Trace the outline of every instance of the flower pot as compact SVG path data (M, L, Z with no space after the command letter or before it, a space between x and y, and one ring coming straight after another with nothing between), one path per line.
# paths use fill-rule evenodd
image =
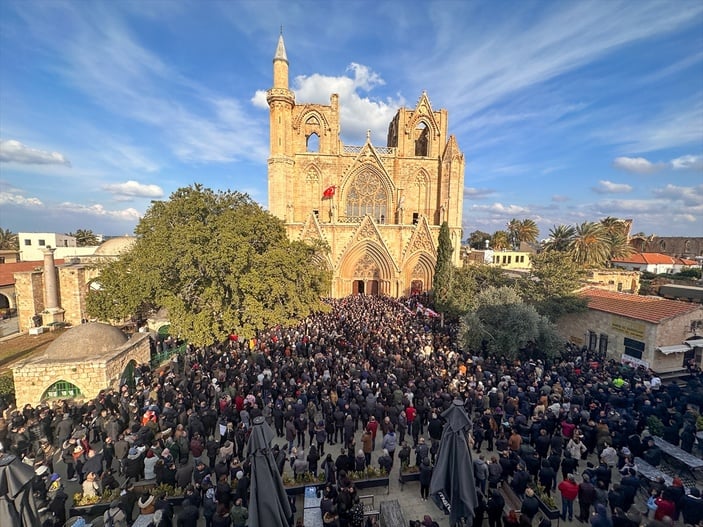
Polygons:
M298 484L284 487L287 494L291 496L303 495L305 492L305 488L309 486L315 486L318 484L312 483L308 484Z
M381 486L389 487L389 476L384 476L386 477L372 478L353 481L357 489L363 489Z

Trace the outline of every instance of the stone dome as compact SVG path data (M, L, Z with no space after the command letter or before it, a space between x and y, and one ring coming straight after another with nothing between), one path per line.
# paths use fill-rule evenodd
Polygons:
M136 237L132 236L122 236L109 239L104 242L97 248L93 254L95 256L117 256L129 251L136 244Z
M128 340L127 335L118 328L104 323L91 322L70 328L47 347L43 359L47 361L81 361L101 358L107 354L112 355L114 351L124 345Z

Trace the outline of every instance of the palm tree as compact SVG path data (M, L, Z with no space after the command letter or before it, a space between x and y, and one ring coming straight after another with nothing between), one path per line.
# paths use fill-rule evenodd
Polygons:
M603 228L607 238L609 249L609 260L616 258L623 258L628 256L632 253L632 248L629 244L628 234L631 226L631 221L611 217L607 217L600 220L600 224Z
M513 217L507 224L507 228L508 240L513 249L515 249L519 243L518 235L521 222Z
M576 231L574 227L570 225L565 225L554 225L549 232L549 239L545 242L544 249L546 250L563 252L567 251Z
M508 248L510 246L509 235L506 231L496 231L493 235L491 241L491 245L492 249L496 250L500 250Z
M536 224L534 220L528 218L521 221L518 227L518 246L520 242L533 243L537 240L539 233L539 229Z
M68 233L68 235L76 238L77 246L81 247L90 246L94 246L99 245L98 237L92 230L86 229L79 229L74 233Z
M609 255L609 245L606 231L600 223L590 222L584 222L575 228L575 234L569 245L569 249L575 261L580 265L586 267L596 267L604 265L608 261Z
M18 250L19 247L17 234L14 233L8 229L0 228L0 249L7 250Z

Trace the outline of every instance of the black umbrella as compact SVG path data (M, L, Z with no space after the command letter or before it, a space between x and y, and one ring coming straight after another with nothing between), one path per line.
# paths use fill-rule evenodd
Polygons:
M32 480L35 474L32 467L22 462L14 455L0 453L0 525L23 527L33 527L41 523L37 510L32 491Z
M472 523L477 500L473 469L473 462L467 436L472 430L471 421L467 414L462 401L457 399L442 415L446 421L444 426L437 456L437 462L433 472L429 490L431 495L439 497L441 501L445 501L449 504L450 525L455 525L462 519L466 520L468 524Z
M253 419L253 425L247 446L247 452L251 462L251 476L249 514L249 527L288 527L292 514L285 489L270 447L270 443L274 436L273 431L261 415Z

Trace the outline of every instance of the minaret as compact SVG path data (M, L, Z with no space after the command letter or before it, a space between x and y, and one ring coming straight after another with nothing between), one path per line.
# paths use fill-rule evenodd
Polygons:
M273 62L273 87L267 91L267 101L270 108L270 156L268 162L268 182L269 212L289 222L293 221L293 217L287 217L287 201L290 189L287 188L288 175L292 172L293 166L292 122L292 111L295 104L294 94L289 88L288 62L282 33L280 34Z

